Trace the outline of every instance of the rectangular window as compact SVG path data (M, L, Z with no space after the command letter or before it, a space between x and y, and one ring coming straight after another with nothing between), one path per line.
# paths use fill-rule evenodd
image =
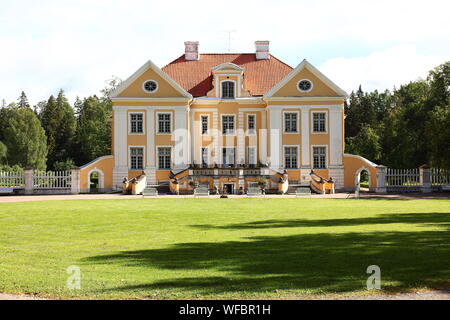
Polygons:
M284 132L289 133L293 133L297 132L297 113L284 113L285 121L285 128Z
M247 152L247 161L248 165L252 166L256 165L256 147L248 147Z
M130 133L143 133L143 114L141 113L137 114L130 114Z
M201 118L201 134L204 135L208 134L208 116L202 115Z
M256 127L255 121L256 123L255 119L255 115L248 115L248 133L250 134L254 134L255 132L255 125Z
M171 114L169 113L158 113L158 133L171 133Z
M169 147L158 147L158 165L159 169L170 169L171 167L171 148Z
M297 147L285 147L284 151L285 151L284 155L285 161L285 168L288 169L294 169L298 168L298 162L297 151Z
M233 147L226 147L222 148L222 161L223 167L233 167L235 163L235 148Z
M144 164L143 160L144 150L143 148L139 148L135 147L137 148L130 148L130 162L131 168L132 170L143 169Z
M326 167L326 147L313 147L313 165L315 169L325 169Z
M230 81L223 81L222 84L222 98L225 99L233 99L234 97L234 82Z
M208 148L206 147L202 147L201 150L202 162L202 166L203 168L207 168L208 166Z
M234 134L234 116L232 115L222 115L222 134Z
M322 112L318 113L317 111L317 113L313 113L313 132L326 132L326 113Z

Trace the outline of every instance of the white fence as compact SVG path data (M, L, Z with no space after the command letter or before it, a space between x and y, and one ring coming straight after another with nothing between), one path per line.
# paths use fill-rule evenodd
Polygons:
M33 177L33 181L34 189L71 189L71 171L35 171Z
M450 170L435 168L431 168L431 182L432 186L450 185Z
M25 183L24 180L24 173L22 172L10 171L12 172L6 171L0 171L0 188L23 188Z
M419 169L397 169L387 168L386 178L387 186L390 187L400 187L404 188L421 186Z

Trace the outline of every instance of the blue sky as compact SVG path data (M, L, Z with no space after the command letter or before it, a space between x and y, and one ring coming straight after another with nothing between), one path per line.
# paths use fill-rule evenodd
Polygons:
M194 1L155 1L69 0L13 1L0 0L0 99L5 99L8 103L16 100L23 89L33 104L46 99L63 87L72 103L76 96L82 97L97 93L113 75L125 79L150 58L156 65L163 66L183 53L185 40L200 40L200 52L228 52L227 30L232 30L231 52L254 52L254 40L271 40L270 52L293 67L306 58L340 86L349 92L361 85L368 90L382 90L426 76L427 71L450 58L450 2L445 0L373 1L360 0L320 1L287 0L269 1Z

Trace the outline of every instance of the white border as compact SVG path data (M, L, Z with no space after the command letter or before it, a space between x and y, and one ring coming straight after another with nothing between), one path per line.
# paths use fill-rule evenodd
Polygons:
M153 94L157 92L159 88L159 84L156 80L150 79L146 80L142 83L142 88L144 92L149 94ZM152 81L156 83L156 89L152 91L149 91L145 89L145 83L150 82L148 81Z
M247 154L246 161L247 165L257 165L258 163L258 161L257 146L247 146ZM250 153L249 154L249 149L254 149L254 151L255 163L250 163L249 155Z
M158 111L160 112L156 112L155 122L156 128L155 133L158 135L171 135L173 132L173 123L174 113L169 111ZM170 133L163 132L159 132L159 114L170 114Z
M90 185L91 181L90 177L92 173L97 172L98 174L99 181L99 185L98 189L104 189L104 175L103 171L95 167L96 168L91 169L87 174L87 188L89 191L90 193L91 189Z
M256 136L257 130L257 114L255 113L246 113L246 133L245 131L246 136ZM254 118L254 127L253 131L250 131L249 126L249 116L253 116Z
M283 134L300 134L300 130L299 123L301 119L300 118L300 113L298 110L294 110L290 111L283 111L282 114L282 128ZM296 128L296 132L286 132L285 123L285 114L287 113L293 113L297 114Z
M168 170L172 170L172 169L174 166L174 147L171 145L157 145L155 146L156 150L156 162L155 167L156 165L157 170L167 171ZM170 156L171 156L170 163L170 168L166 169L167 168L160 168L159 165L159 148L169 148L171 149Z
M300 145L283 145L282 148L282 153L283 157L282 158L283 162L281 167L287 170L297 170L301 168L300 157ZM286 168L285 165L285 148L287 148L288 147L296 147L297 149L297 167L295 168Z
M329 160L328 147L328 145L311 145L310 150L310 158L311 168L314 169L320 170L324 170L329 168L329 163L328 165ZM314 165L314 155L313 148L316 147L325 147L326 151L325 152L326 159L325 160L325 168L315 168Z
M222 136L236 136L237 128L236 118L236 114L220 114L220 132ZM223 116L233 116L234 129L233 133L223 133Z
M133 112L135 111L129 111L128 114L128 124L127 122L128 128L128 134L131 135L145 135L146 130L145 129L146 124L145 121L145 112L141 111ZM141 132L131 132L131 115L133 114L141 114L142 116L142 127L143 131Z
M328 134L329 130L329 115L328 110L311 110L310 117L311 122L310 125L311 130L310 131L311 134ZM324 113L326 114L325 119L325 131L321 132L323 131L318 132L314 131L314 113Z
M210 114L200 114L200 136L209 136L210 134ZM207 117L207 131L206 133L202 133L203 126L202 117ZM192 116L194 116L193 114Z
M298 81L297 82L296 87L299 92L303 93L307 93L311 92L314 86L313 82L309 79L304 78L306 79L302 79ZM303 81L307 81L310 82L311 86L311 88L310 89L305 91L299 88L299 83Z
M237 81L232 79L224 79L219 81L219 98L223 100L232 100L236 99L237 96L238 98L237 91ZM233 82L234 84L234 97L232 98L223 98L222 89L222 83L224 82Z
M128 165L127 163L128 170L133 171L141 171L145 170L146 164L146 147L142 145L128 145ZM139 168L133 169L131 167L131 148L142 148L143 150L143 168Z

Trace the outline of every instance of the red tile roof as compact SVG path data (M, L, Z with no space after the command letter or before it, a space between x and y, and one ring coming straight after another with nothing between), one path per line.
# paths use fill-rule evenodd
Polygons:
M252 96L261 96L273 87L289 73L293 68L271 55L269 60L256 60L256 56L253 52L252 54L200 54L200 59L196 61L186 61L183 55L161 69L166 73L183 88L195 97L204 96L212 89L212 68L223 63L230 62L240 66L244 69L245 86Z

